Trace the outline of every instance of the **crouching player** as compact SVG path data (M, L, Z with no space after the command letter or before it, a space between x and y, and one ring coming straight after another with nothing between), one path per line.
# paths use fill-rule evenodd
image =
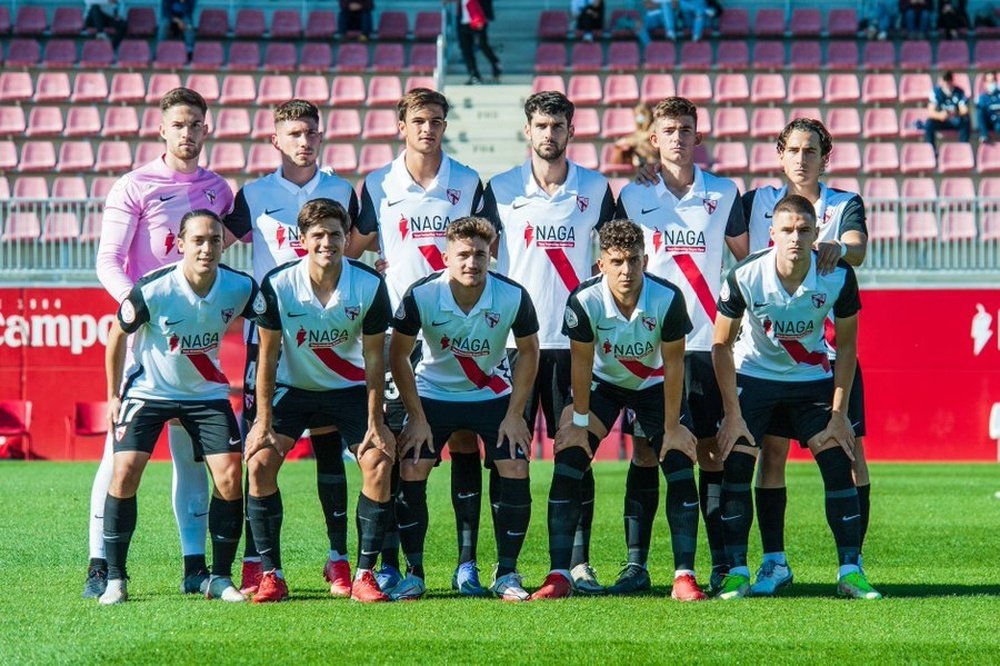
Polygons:
M407 575L389 592L394 599L417 599L425 593L423 551L428 525L426 490L430 470L439 462L441 449L455 431L472 430L484 440L486 462L499 473L499 503L493 515L499 562L490 590L506 601L525 601L528 597L516 566L529 523L531 502L527 463L532 437L522 414L533 389L539 359L538 322L529 294L521 285L488 270L491 244L497 239L495 230L485 218L467 217L454 220L446 230L445 269L414 283L405 294L394 316L390 353L392 374L408 417L400 438L400 487L396 510L401 544L409 566ZM512 332L519 358L512 377L507 361L506 342ZM424 353L414 372L409 360L417 335L422 333Z
M693 329L681 290L671 283L644 272L646 261L643 230L631 220L616 220L602 227L600 234L599 276L584 281L569 297L564 315L564 333L570 338L573 399L573 419L561 427L556 438L555 468L547 506L551 571L532 599L562 598L571 595L570 563L575 529L579 519L582 481L601 439L594 431L608 432L624 408L631 408L657 455L667 482L666 510L674 554L675 576L671 597L685 602L706 599L696 582L694 568L700 502L693 472L697 441L686 425L690 420L683 401L685 336Z
M222 336L236 316L254 317L253 304L261 302L254 282L249 276L219 265L223 244L223 225L215 212L200 209L187 213L180 222L177 246L183 260L149 273L137 282L118 309L118 325L111 327L107 348L108 416L114 436L113 475L105 503L104 540L108 563L108 584L98 601L106 606L127 601L126 558L137 518L136 492L143 472L165 423L177 418L193 441L196 457L204 457L215 486L209 506L208 523L212 541L213 559L211 574L200 590L208 597L238 602L246 600L231 581L231 571L242 529L242 496L239 428L228 399L229 384L217 361ZM133 365L124 373L127 335L134 334Z
M353 599L366 602L388 601L371 573L381 548L388 517L390 474L395 457L395 440L383 422L383 400L385 373L384 340L391 313L386 286L376 271L343 255L351 222L347 212L340 203L321 198L305 203L296 218L307 257L280 266L269 273L260 287L264 307L257 318L260 342L256 391L257 419L246 439L245 453L249 474L248 516L262 562L263 575L253 602L274 602L286 599L289 593L281 568L280 539L283 508L277 477L285 455L310 423L332 421L356 457L363 476L357 509L359 541L357 569L350 593Z
M775 433L805 442L819 466L825 489L826 516L836 543L839 561L838 595L875 600L882 596L869 584L859 567L860 515L858 495L852 475L854 436L847 412L856 366L856 339L860 302L854 270L842 259L830 273L819 274L813 249L818 232L815 210L807 198L789 194L775 205L770 233L774 246L751 255L732 270L720 292L712 353L715 371L724 403L724 414L719 433L719 450L725 464L721 500L724 538L730 569L718 596L724 599L743 598L750 593L747 544L753 513L750 489L759 444L774 420L789 425L791 432ZM831 370L823 324L832 310L839 353L835 370Z

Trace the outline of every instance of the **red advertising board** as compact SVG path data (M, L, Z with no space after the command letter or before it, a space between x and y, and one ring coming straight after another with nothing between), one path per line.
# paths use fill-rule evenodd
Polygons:
M923 290L868 289L863 291L859 352L864 373L867 410L866 450L870 460L997 460L997 443L989 438L988 423L992 403L1000 401L1000 290L969 289ZM106 399L103 365L107 331L113 320L114 303L101 288L0 288L0 399L18 398L32 400L34 449L42 458L98 458L103 444L99 439L80 439L67 443L67 423L76 402ZM232 381L240 382L244 354L236 330L223 341L223 369ZM609 457L616 457L617 445L605 445ZM160 446L157 457L167 456L166 446Z

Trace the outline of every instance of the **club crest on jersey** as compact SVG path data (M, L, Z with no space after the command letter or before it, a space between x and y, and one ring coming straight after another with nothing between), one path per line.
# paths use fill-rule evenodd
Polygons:
M215 190L211 189L205 189L204 193L206 197L209 201L209 203L214 205L216 198L216 194Z
M656 325L656 321L654 317L646 316L642 316L642 323L645 328L650 331L654 330Z
M234 315L234 308L229 308L221 311L221 315L224 323L228 324L232 319Z
M258 292L254 299L252 307L255 313L259 315L263 315L267 311L266 300L262 292Z
M305 341L307 336L306 330L301 325L296 334L296 340L297 346L301 347Z
M172 231L168 231L164 241L165 251L165 256L170 254L174 250L176 237Z
M718 202L715 200L707 199L703 199L703 205L709 215L713 214L717 208Z
M357 319L360 314L360 306L345 306L344 311L349 320L353 321Z
M484 312L484 318L486 323L489 328L495 328L500 320L500 314L497 312L488 310Z
M122 303L120 307L120 316L124 323L131 324L136 320L136 312L134 306L130 300L126 299Z
M570 328L576 328L579 324L579 320L575 312L571 307L567 306L564 313L564 319L566 326Z
M833 212L829 210L825 210L824 213L823 217L822 224L825 225L829 223L833 215Z
M589 206L589 198L577 195L576 199L577 207L581 213L585 212Z
M609 354L613 351L613 347L609 340L606 338L602 345L602 349L604 354Z
M246 393L244 396L244 405L246 410L252 410L254 405L255 399L254 394L250 393Z
M453 189L449 188L446 193L448 198L452 205L457 205L461 198L461 191L457 189Z
M822 308L825 303L827 298L825 293L813 293L811 299L813 304L817 309Z

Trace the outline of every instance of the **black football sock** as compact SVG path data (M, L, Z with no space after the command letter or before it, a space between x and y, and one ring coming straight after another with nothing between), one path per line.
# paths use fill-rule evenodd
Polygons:
M267 572L277 569L281 569L280 546L280 534L283 517L283 505L280 490L271 495L260 497L250 495L248 503L248 513L262 564L263 571Z
M595 486L594 476L592 467L588 467L581 482L580 519L575 532L571 563L572 567L589 562L589 553L592 525L594 516Z
M868 530L871 508L870 499L871 483L857 486L859 505L859 510L861 515L860 522L860 544L863 549L864 541Z
M759 529L764 553L778 553L784 551L784 524L787 502L787 488L762 488L758 487L753 490Z
M338 431L311 436L316 463L317 483L317 491L324 515L330 548L343 556L347 556L348 494L341 435Z
M104 513L104 537L108 579L123 579L127 578L126 567L126 561L131 539L135 529L137 520L137 501L135 496L127 498L118 498L108 494L106 498Z
M243 559L259 559L259 555L253 535L252 528L250 523L248 506L250 494L249 491L249 470L244 474L243 495L244 529L244 548Z
M724 571L728 569L728 564L725 556L724 541L722 532L721 511L721 487L723 476L723 471L710 471L699 469L699 499L702 515L705 525L710 552L713 571Z
M211 573L216 576L232 577L232 565L236 556L242 528L242 511L243 503L242 498L230 501L219 498L213 495L210 500L208 521L212 544L212 566Z
M103 558L90 558L88 568L103 571L106 573L108 568L107 560Z
M411 481L401 480L399 493L396 504L396 513L399 525L399 534L402 548L411 572L417 577L424 578L423 555L424 544L428 527L428 513L426 501L426 492L427 480Z
M494 465L490 469L488 485L489 500L492 523L495 541L499 543L499 533L497 529L497 524L496 513L500 503L501 495L500 476Z
M823 478L825 493L825 505L827 520L833 534L837 548L839 565L843 566L848 565L857 565L860 548L860 513L857 489L854 485L851 462L844 450L839 447L834 447L816 454L815 458Z
M183 556L184 574L185 577L203 572L207 570L206 554L197 554L195 555L187 555Z
M479 453L451 453L451 497L456 520L456 526L459 564L476 559L480 519L482 484L482 472Z
M588 454L577 446L555 453L553 478L548 499L548 512L547 519L549 539L550 566L552 570L569 570L572 559L574 536L580 517L580 501L582 480L590 463ZM593 434L590 438L597 439Z
M382 567L391 567L399 569L400 565L399 553L400 543L396 507L400 482L399 461L395 461L391 474L391 493L387 511L386 524L381 553Z
M501 500L497 512L497 539L498 562L497 577L516 571L517 560L523 545L530 520L531 508L530 479L501 478Z
M360 492L357 507L358 552L357 569L360 570L364 569L371 570L374 566L380 553L384 536L389 510L389 502L382 503L374 501Z
M642 467L631 463L627 474L624 504L624 527L628 553L627 562L646 566L653 528L659 498L659 470L655 467Z
M726 554L730 568L747 566L748 539L753 519L753 506L751 496L751 485L756 460L755 456L734 450L725 460L721 496L722 512L720 519L722 523Z
M693 461L681 451L674 449L667 451L661 464L667 487L666 498L666 508L667 520L670 530L675 570L694 570L697 541L699 510L699 501L698 492L694 479Z

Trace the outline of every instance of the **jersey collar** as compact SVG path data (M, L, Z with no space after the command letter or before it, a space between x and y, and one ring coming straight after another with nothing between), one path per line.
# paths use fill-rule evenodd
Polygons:
M648 294L650 281L648 276L644 275L642 288L641 288L635 309L633 311L631 318L626 318L621 312L616 304L608 286L606 276L602 276L600 284L601 286L601 294L606 318L619 320L626 323L634 321L642 313L649 311Z
M405 161L406 150L403 150L391 164L390 169L391 181L401 194L437 194L442 195L446 192L450 179L451 159L446 153L442 152L442 160L437 174L429 186L425 189L416 183L406 168Z
M318 310L329 310L343 302L351 290L351 267L346 257L342 257L341 275L334 293L325 308L316 297L311 284L308 267L308 257L303 257L294 269L296 271L295 294L299 302L306 304L310 304Z
M447 271L443 271L438 279L441 283L441 288L439 293L438 306L441 311L450 311L461 317L470 318L481 311L491 309L493 304L493 276L487 272L485 287L478 301L467 314L457 305L449 285Z
M819 199L814 204L815 213L818 226L823 226L828 205L829 193L829 189L821 180L819 183ZM788 187L787 183L777 190L775 204L782 199L788 194Z
M310 197L321 180L322 174L321 169L317 168L316 172L312 178L306 183L300 187L294 183L284 178L282 168L280 165L274 173L278 183L287 191L293 195L297 195L303 192Z
M696 165L694 165L694 179L692 185L684 196L678 199L666 186L664 178L660 177L654 187L657 197L662 200L667 197L677 205L688 201L694 198L702 199L705 192L705 181L703 171Z
M769 252L771 256L765 261L764 282L765 293L769 292L777 295L779 299L786 301L798 298L812 292L817 291L816 252L811 250L811 260L809 269L805 277L796 290L794 294L788 295L777 274L776 265L777 250L773 246Z
M215 281L206 296L202 297L195 293L187 279L183 273L182 262L177 262L174 269L174 277L181 291L190 303L195 304L202 302L209 304L213 303L219 291L222 278L221 270L217 269Z
M579 171L577 165L571 161L567 160L568 167L566 179L551 197L545 190L541 188L533 174L531 159L527 159L521 166L521 175L525 198L540 197L550 201L564 195L568 192L579 192Z

